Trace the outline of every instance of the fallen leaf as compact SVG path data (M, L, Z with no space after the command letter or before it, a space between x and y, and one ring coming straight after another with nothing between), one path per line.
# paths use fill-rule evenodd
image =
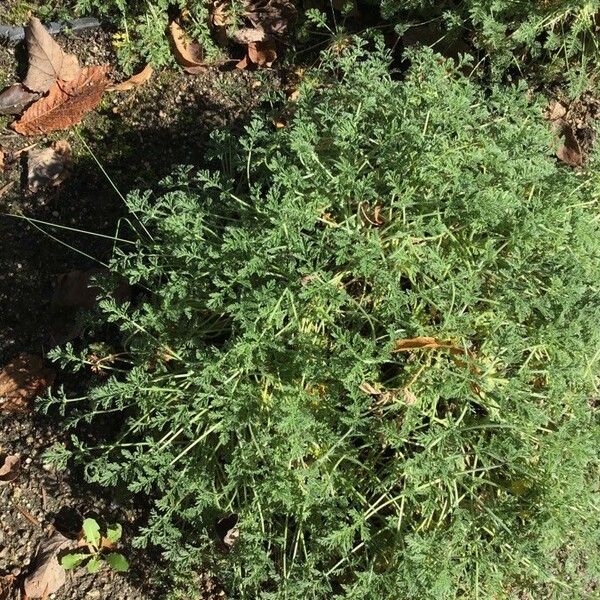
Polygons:
M418 401L416 395L408 388L403 388L403 392L406 405L410 406L415 405Z
M29 65L27 74L23 84L29 89L35 92L47 92L57 80L70 81L78 78L80 68L77 57L70 54L66 54L49 33L40 20L35 17L31 17L25 31L25 39L28 51Z
M551 100L546 111L546 118L551 121L556 121L563 118L567 112L567 108L563 104L556 100Z
M173 52L178 63L188 72L195 72L196 69L205 69L204 54L200 45L196 42L190 41L182 28L176 21L172 21L169 26L169 29L172 42Z
M364 382L360 384L359 389L368 395L378 396L382 394L383 392L377 389L369 383L368 382Z
M28 90L20 83L16 83L5 89L0 95L0 114L4 115L11 114L21 114L25 108L40 97L40 93L35 93Z
M71 540L56 531L51 537L44 540L39 544L34 561L34 569L30 575L24 580L24 588L25 592L29 598L46 598L55 593L63 586L66 580L66 576L65 571L59 562L58 555L60 552L73 544Z
M29 192L35 193L40 189L49 185L56 186L60 185L67 177L70 169L72 156L71 147L68 141L64 140L59 140L51 147L40 149L34 148L28 154L27 162L28 168L28 175L27 179Z
M268 39L268 35L262 27L246 27L238 29L233 35L232 38L236 43L243 44L248 44L258 42L263 42Z
M398 340L395 343L392 352L400 352L417 350L422 349L439 349L444 348L454 350L460 350L455 345L448 341L444 341L431 337L418 336L420 337L417 337Z
M212 5L210 11L210 17L212 24L216 27L226 27L232 24L233 22L230 11L230 0L215 0Z
M217 534L222 543L230 550L238 541L240 533L238 525L239 518L237 514L233 513L221 519L216 523Z
M564 143L560 145L556 152L557 158L566 164L572 167L579 167L583 165L584 157L581 148L572 128L570 125L565 124L562 133L564 136Z
M144 69L123 82L108 87L107 91L111 92L116 91L129 91L142 85L148 81L153 75L153 67L149 64L144 67Z
M8 600L11 595L15 581L15 577L12 575L4 575L0 577L0 600Z
M16 479L20 471L21 463L20 457L17 455L7 455L4 460L2 466L0 466L0 484L9 483Z
M66 129L80 122L87 113L97 107L101 100L103 94L109 84L108 73L110 68L106 66L94 66L81 69L78 77L70 82L57 81L51 87L48 94L28 108L19 120L12 125L13 129L22 135L33 135L47 133L57 130Z
M21 354L6 365L0 372L0 410L10 412L27 412L30 408L30 402L52 384L55 376L53 371L44 367L42 358L28 354Z
M2 172L4 171L6 166L5 163L5 155L4 151L0 148L0 172Z
M248 59L253 63L262 66L271 67L277 58L277 54L275 48L275 43L272 41L268 41L264 42L257 42L248 44Z

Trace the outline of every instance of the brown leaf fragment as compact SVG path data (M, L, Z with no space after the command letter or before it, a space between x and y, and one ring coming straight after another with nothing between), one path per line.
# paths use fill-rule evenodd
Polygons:
M46 598L55 593L63 586L66 580L66 575L65 571L59 562L58 556L61 551L73 545L73 542L56 531L51 537L44 540L39 544L34 561L34 571L24 580L24 590L28 598Z
M21 354L6 365L0 372L0 411L11 412L27 412L30 408L30 402L52 384L55 376L53 371L44 367L42 358L28 354Z
M12 593L15 581L15 576L10 574L6 575L0 576L0 600L8 600Z
M129 91L140 86L149 81L153 74L153 67L149 64L144 67L144 69L123 82L108 87L107 91L111 92L116 91Z
M383 392L374 387L373 385L367 382L364 382L360 384L359 389L368 395L378 396L382 394Z
M0 150L0 173L4 171L6 167L5 156L6 156L1 147Z
M205 67L203 48L196 42L191 41L187 36L185 32L176 21L172 21L169 26L169 30L172 43L173 53L179 65L187 69L192 68Z
M571 126L565 125L562 132L564 136L564 143L560 145L556 152L557 158L566 164L572 167L579 167L583 165L584 157L579 143Z
M27 162L28 166L28 188L30 192L35 193L45 186L58 186L65 180L68 175L70 169L72 157L71 147L68 141L64 140L59 140L50 147L41 149L35 148L31 150L28 154Z
M20 114L28 106L40 97L40 93L35 93L28 90L20 83L11 85L0 93L0 114L4 115L11 114Z
M441 349L443 348L455 350L459 350L455 345L448 341L438 340L437 338L421 336L417 337L397 340L392 351L393 352L402 352L423 349Z
M28 108L19 120L12 125L13 129L22 135L34 135L43 134L58 130L66 129L80 122L86 114L97 107L101 100L104 92L110 83L108 77L110 66L94 66L81 69L78 77L70 82L58 81L53 84L47 95Z
M75 80L78 76L80 68L77 57L70 54L66 54L49 33L40 20L35 17L31 17L25 31L25 37L29 58L29 68L23 84L29 89L35 92L46 92L58 80L68 81Z
M262 67L271 67L277 58L277 54L275 48L275 43L272 41L268 41L264 42L257 42L248 44L248 57L251 62Z
M268 39L268 35L263 28L259 26L260 27L247 27L238 29L233 35L232 38L236 43L243 44L247 44L266 41Z
M218 27L226 27L232 24L233 20L230 11L230 0L214 0L210 10L210 18L213 26Z
M9 483L15 480L20 472L21 462L19 455L7 455L2 463L0 467L0 484L4 484Z
M567 113L567 108L561 103L553 98L550 102L546 110L546 118L551 121L556 121L563 118Z

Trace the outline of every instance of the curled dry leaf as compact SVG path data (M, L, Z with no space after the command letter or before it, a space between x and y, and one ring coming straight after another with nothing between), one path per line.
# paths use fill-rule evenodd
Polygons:
M557 158L566 164L572 167L581 167L584 162L584 157L578 140L571 126L565 123L562 132L564 139L564 143L559 146L556 152Z
M0 95L0 114L6 115L9 114L20 114L28 106L40 97L40 94L32 92L25 88L20 82L5 89Z
M29 151L27 160L28 166L28 188L30 192L35 193L40 189L49 185L56 186L60 185L67 177L70 169L72 157L71 147L68 141L64 140L60 140L54 143L52 147L40 149L35 148Z
M77 57L70 54L66 54L49 33L40 20L35 17L31 17L25 31L25 39L28 51L29 61L29 68L23 84L29 89L35 92L47 92L57 80L69 81L74 80L78 77L80 68Z
M24 580L24 589L28 598L47 598L52 594L56 593L64 584L66 580L66 576L65 571L59 562L58 556L61 551L73 545L73 542L56 531L51 537L42 541L38 547L34 562L34 571Z
M6 365L0 372L0 411L15 412L25 412L29 410L31 400L45 391L52 383L54 379L54 373L49 369L44 368L43 361L40 357L28 354L21 354Z
M55 82L50 89L48 95L33 104L12 127L17 132L24 135L36 135L69 128L82 120L86 113L96 108L100 102L103 94L109 84L108 74L110 69L108 66L94 66L81 69L77 78L69 82L59 81Z
M217 534L221 542L229 549L233 548L239 538L240 533L238 525L239 517L236 513L232 513L221 519L216 523Z
M214 0L210 10L210 19L213 26L218 27L226 27L233 23L230 10L230 0Z
M272 41L268 41L264 42L257 42L248 44L248 57L251 62L259 66L271 67L277 58L277 54L275 48L275 43Z
M449 341L438 340L437 338L421 336L417 337L398 340L395 343L392 352L402 352L423 349L442 349L461 350Z
M0 467L0 484L4 484L9 483L15 480L20 472L21 462L19 455L7 455L4 459L3 463Z
M108 92L117 91L129 91L142 85L148 81L153 75L153 67L149 64L144 67L143 70L124 81L118 84L112 85L107 88Z
M191 41L187 36L182 28L176 21L172 21L169 26L169 30L172 43L173 52L177 62L188 72L193 73L205 68L204 53L201 46L196 42Z

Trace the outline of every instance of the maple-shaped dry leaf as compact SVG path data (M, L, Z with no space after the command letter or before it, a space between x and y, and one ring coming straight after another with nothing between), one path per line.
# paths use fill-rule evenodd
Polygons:
M204 68L206 65L204 61L204 53L200 45L196 42L191 41L181 27L176 21L172 21L169 26L170 37L171 37L174 56L179 64L187 70L192 69Z
M111 92L116 91L129 91L142 85L148 81L153 75L153 68L149 63L143 70L122 82L108 87L107 91Z
M0 372L0 411L17 412L25 412L30 409L30 402L52 384L54 377L53 371L44 367L42 358L28 354L21 354L6 365Z
M64 568L59 564L58 555L62 550L74 545L73 542L56 531L52 536L42 541L38 547L34 563L34 571L24 580L24 589L28 598L47 598L52 594L59 590L64 584L66 580L66 574Z
M81 69L77 78L69 82L58 81L53 84L47 95L32 105L12 127L17 132L24 135L34 135L43 134L58 130L66 129L80 122L87 113L97 107L110 83L108 76L110 66L94 66Z
M17 455L7 455L0 467L0 484L10 483L15 480L18 475L20 471L21 463L20 457Z
M455 345L448 341L438 340L437 338L422 336L398 340L395 343L392 352L400 352L417 350L422 349L440 349L442 348L454 350L459 350Z
M76 79L80 69L78 60L76 56L65 53L49 33L40 20L35 17L31 17L25 31L25 38L28 50L29 66L27 74L23 84L29 89L35 92L47 92L56 80L70 81Z

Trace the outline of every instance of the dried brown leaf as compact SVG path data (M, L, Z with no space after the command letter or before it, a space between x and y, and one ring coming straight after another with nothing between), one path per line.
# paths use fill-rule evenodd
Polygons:
M0 410L10 412L27 412L30 408L30 402L52 384L54 377L53 371L44 367L42 358L28 354L21 354L6 365L0 372Z
M40 93L35 93L28 90L20 83L17 83L10 86L0 93L0 114L6 115L9 114L20 114L29 105L40 97Z
M564 143L557 149L556 154L557 158L566 164L572 167L579 167L583 165L584 161L584 157L579 143L571 126L565 125L563 129Z
M247 44L266 41L269 37L262 27L247 27L238 29L233 35L232 38L236 43L243 44Z
M217 0L213 2L210 12L210 17L212 24L216 27L226 27L232 24L233 22L230 11L230 0Z
M0 600L7 600L10 598L14 585L15 581L15 577L11 574L7 575L0 576Z
M51 147L40 149L34 148L28 154L28 188L30 192L35 193L40 189L49 185L56 186L60 185L67 177L70 169L72 156L71 147L68 141L64 140L59 140Z
M0 173L4 171L6 166L5 161L5 156L6 156L1 147L0 149Z
M117 91L129 91L142 85L148 81L153 75L153 67L149 64L144 67L143 70L124 81L118 84L112 85L107 88L108 92Z
M17 455L7 455L4 459L3 463L0 467L0 484L9 483L16 479L20 471L21 463L20 457Z
M176 21L172 21L169 26L169 30L172 43L173 52L178 64L185 68L196 68L205 66L204 57L204 53L200 45L196 42L191 41L181 27Z
M455 345L448 341L439 340L432 337L418 336L418 337L403 339L396 341L392 352L402 352L423 349L440 349L444 348L446 349L461 350L455 346Z
M567 108L563 104L556 100L551 100L546 111L546 118L551 121L556 121L563 118L567 113Z
M47 92L57 80L69 81L74 80L78 77L80 68L77 57L70 54L66 54L49 33L40 20L35 17L31 17L25 31L25 37L29 58L29 68L23 84L29 89L36 92Z
M52 536L42 541L38 547L36 554L34 563L35 567L33 572L24 580L24 588L25 592L29 598L46 598L55 593L63 586L66 580L66 574L58 559L59 552L74 544L70 540L56 531Z
M275 48L275 43L272 41L268 41L264 42L257 42L248 44L248 59L253 63L259 66L271 67L277 58L277 54Z
M382 394L383 392L374 387L374 386L367 382L364 382L360 384L359 389L368 395L378 396Z
M80 122L87 113L97 107L101 100L104 92L110 83L108 77L110 66L94 66L81 69L78 77L70 82L57 81L50 89L48 95L33 104L12 127L17 132L24 135L34 135L47 133L58 130L66 129Z

